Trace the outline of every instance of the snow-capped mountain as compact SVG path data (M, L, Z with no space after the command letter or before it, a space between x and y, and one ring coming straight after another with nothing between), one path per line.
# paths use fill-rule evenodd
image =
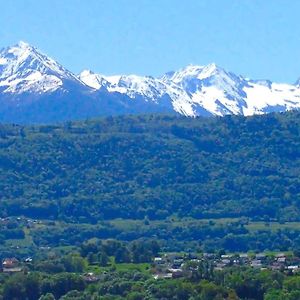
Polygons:
M159 112L168 113L175 113L191 117L216 115L221 116L229 114L249 115L266 113L274 111L284 111L300 108L300 79L294 85L288 84L274 83L267 80L251 80L227 71L214 64L203 66L190 65L175 72L169 72L158 78L147 76L128 75L106 76L94 73L90 71L84 71L77 76L52 59L27 43L21 42L14 46L3 49L0 53L0 122L44 123L48 122L79 119L104 115L114 115L118 114Z
M0 51L0 122L31 123L46 123L66 120L79 119L98 115L99 108L99 104L94 102L94 97L95 91L79 80L77 76L72 73L55 61L42 53L37 49L24 42L21 42L14 46L6 48Z
M149 76L144 76L144 77L133 75L102 76L102 75L94 73L88 70L84 70L79 76L80 80L92 88L100 90L105 90L111 93L116 93L123 94L136 101L142 101L147 103L151 103L158 106L169 107L170 111L174 110L176 112L188 116L194 116L193 107L192 109L193 104L190 97L179 85Z
M26 92L41 93L54 91L63 86L64 81L80 82L78 78L55 61L40 52L35 48L24 42L20 42L19 44L5 49L0 52L0 88L3 93L16 93L20 94Z
M261 114L274 111L284 111L300 108L300 88L299 83L295 85L276 83L266 80L251 80L227 71L215 64L211 64L206 66L198 66L190 65L176 72L168 72L160 78L131 76L118 76L108 77L93 73L90 71L85 71L80 74L79 78L88 85L96 89L104 88L111 92L117 92L125 94L132 98L143 97L148 101L153 101L158 102L161 97L168 96L175 111L186 116L196 116L206 114L223 116L229 114L250 115L257 114Z

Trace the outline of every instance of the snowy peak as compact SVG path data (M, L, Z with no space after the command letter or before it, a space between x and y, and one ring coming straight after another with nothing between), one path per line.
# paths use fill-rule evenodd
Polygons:
M42 54L35 48L24 42L21 42L13 47L7 48L0 52L1 60L2 71L1 77L11 76L17 73L20 75L28 73L31 71L50 72L55 73L64 74L65 70L53 60Z
M204 66L200 66L190 65L176 72L168 73L162 77L162 80L166 82L172 82L183 88L187 92L193 94L197 92L201 91L206 87L214 87L225 92L231 93L235 93L238 89L241 84L245 81L243 78L225 70L214 63Z
M173 72L172 76L167 75L163 76L163 80L169 80L182 86L188 86L192 82L197 82L208 85L216 84L216 85L224 83L234 84L234 82L238 82L244 78L235 75L235 74L226 71L222 68L218 66L214 63L205 66L200 66L190 65L176 72Z
M0 53L0 90L6 93L40 92L46 92L55 90L63 85L63 81L66 80L78 81L77 77L67 70L62 66L52 59L43 54L36 48L27 43L20 41L17 45L4 49Z
M163 79L166 80L168 79L174 82L179 83L189 78L200 79L208 78L214 74L218 73L218 71L222 69L218 67L215 63L213 63L206 66L189 65L186 67L179 70L175 72L171 72L167 73L163 76Z
M78 77L83 83L92 88L97 90L101 88L102 87L107 87L109 83L104 77L99 74L96 74L90 70L83 70L78 76Z
M214 63L204 66L200 66L190 65L173 73L168 73L161 78L166 82L173 82L184 90L189 96L195 108L194 109L196 116L197 114L197 107L204 109L213 115L236 114L242 114L242 106L244 102L241 96L243 92L241 89L245 82L244 78L243 78L225 70Z

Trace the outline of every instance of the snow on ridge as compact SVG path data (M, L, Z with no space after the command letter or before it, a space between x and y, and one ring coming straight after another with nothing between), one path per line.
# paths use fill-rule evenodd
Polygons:
M102 79L101 86L103 86L110 92L117 92L126 94L133 99L140 95L144 97L146 101L151 100L158 103L162 97L168 96L175 111L186 116L196 116L201 109L213 115L239 114L244 115L260 114L271 110L300 108L300 88L293 85L273 83L267 80L251 80L227 71L213 63L206 66L202 66L190 65L175 72L170 72L158 78L133 75L113 76L106 76L94 74L90 76L100 76ZM89 84L89 74L87 73L87 78L80 77L88 86Z
M90 70L83 70L78 76L79 80L88 86L94 89L100 89L103 84L106 83L105 78L98 74L96 74Z

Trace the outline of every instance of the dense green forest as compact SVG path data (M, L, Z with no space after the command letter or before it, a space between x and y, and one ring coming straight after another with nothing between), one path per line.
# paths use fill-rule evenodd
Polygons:
M9 269L0 273L0 300L68 300L128 299L229 300L298 300L300 287L300 111L288 113L249 117L229 116L222 118L189 118L159 115L113 117L62 124L38 126L0 125L0 260L17 257L19 270ZM155 279L162 267L154 264L154 257L171 256L175 253L183 258L180 277ZM234 256L226 266L218 269L219 264L226 253ZM254 266L261 252L268 253L260 268ZM285 251L286 260L282 265L275 259L279 251ZM246 261L240 260L246 253L250 258ZM176 259L166 264L167 270Z
M97 120L56 125L26 127L15 125L0 125L0 213L2 217L14 215L23 215L34 218L42 218L91 223L115 218L161 220L174 215L181 217L206 218L226 218L246 217L252 220L300 221L300 112L292 112L283 114L272 114L251 117L229 116L222 118L188 118L158 115L109 117Z

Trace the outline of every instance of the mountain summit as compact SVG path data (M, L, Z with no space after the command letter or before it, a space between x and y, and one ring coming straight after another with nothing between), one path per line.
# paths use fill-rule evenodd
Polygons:
M0 122L20 122L24 123L61 121L108 115L135 113L152 113L157 112L182 114L189 117L233 114L244 115L262 114L275 111L284 111L300 108L300 80L295 85L275 83L268 80L251 80L227 71L214 63L204 66L190 65L177 71L169 72L158 78L147 76L127 75L107 76L95 73L89 70L85 70L77 76L49 57L41 52L36 48L24 42L19 42L17 45L0 50Z
M20 42L16 45L5 49L0 52L0 83L1 91L5 93L17 93L32 92L34 93L39 92L41 93L54 91L63 85L64 81L79 81L77 77L67 70L62 66L52 59L43 54L34 47L24 42Z

